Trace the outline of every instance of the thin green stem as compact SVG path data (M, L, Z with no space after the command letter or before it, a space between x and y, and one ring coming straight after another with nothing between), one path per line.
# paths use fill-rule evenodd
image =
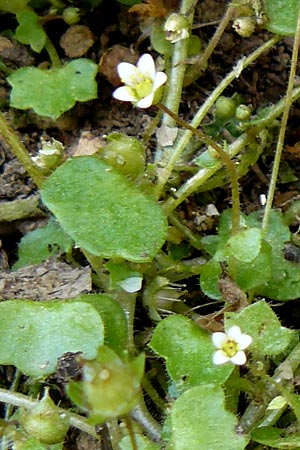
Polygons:
M176 197L169 197L163 205L164 210L167 215L172 211L203 184L213 176L222 166L221 162L216 161L214 167L207 169L201 169L183 185L178 190L176 193ZM228 153L231 158L238 155L239 152L243 151L248 143L258 136L261 130L271 126L276 118L282 114L285 106L285 98L282 98L277 104L273 106L265 117L256 124L255 128L251 128L232 143L228 148ZM300 96L300 87L296 87L293 91L292 102L295 102ZM192 134L189 130L186 132Z
M9 125L2 112L0 112L0 133L11 149L14 154L19 160L24 168L28 173L38 188L41 188L45 179L42 171L34 164L29 155L25 147L11 126Z
M143 428L144 432L148 435L150 439L156 442L160 441L161 439L162 428L158 422L156 422L149 412L145 404L143 396L141 395L137 406L130 412L130 416Z
M265 232L268 226L273 202L276 186L281 158L284 142L289 113L292 102L292 96L297 66L300 41L300 3L298 7L297 26L294 41L288 85L285 100L285 106L283 112L278 138L272 173L269 188L262 225L262 231Z
M202 67L206 67L207 62L214 50L221 38L227 26L232 18L235 8L236 7L231 4L230 4L227 9L225 14L222 18L215 32L208 45L201 56L199 57L201 64Z
M178 113L181 98L183 82L186 68L186 63L188 56L188 51L189 39L182 39L174 44L172 59L172 65L167 87L166 105L173 113ZM188 15L188 20L191 28L192 24L195 4L195 0L182 0L180 10L180 14L184 15ZM162 120L162 124L172 127L175 125L174 121L168 114L164 114ZM160 159L158 153L156 156L156 160Z
M185 121L179 117L171 111L164 105L158 103L157 106L162 110L171 116L177 124L192 132L195 135L203 142L207 145L212 147L217 153L226 167L230 178L232 197L232 234L236 233L239 229L240 219L240 206L239 191L237 171L234 163L227 152L220 146L209 136L202 131L193 127Z
M266 413L267 407L270 402L278 393L280 383L284 383L286 384L291 381L282 379L282 374L286 366L290 367L294 374L299 366L300 360L300 344L298 343L287 357L277 368L272 378L272 384L266 378L266 386L264 392L264 398L262 402L258 403L256 398L250 403L240 421L239 427L240 426L244 433L248 433L260 423L263 419Z
M215 89L200 108L191 123L192 127L197 128L205 117L216 101L223 92L235 79L239 77L240 73L266 51L273 47L278 42L283 38L279 36L275 36L262 45L247 57L241 58L233 69L221 82ZM161 193L177 162L180 160L181 155L192 137L192 132L189 130L186 131L179 140L166 165L162 167L159 173L159 178L157 188L158 193Z
M50 39L47 37L46 39L45 48L48 53L49 57L51 61L52 68L57 68L61 67L61 62L55 47L54 46Z
M0 388L0 402L10 404L16 407L19 407L31 410L36 407L39 401L30 399L26 396L22 394L18 393L12 392L8 390ZM94 427L88 424L85 418L76 414L70 412L62 408L58 407L57 408L60 414L67 414L70 420L70 425L79 429L97 438L98 438L97 434Z

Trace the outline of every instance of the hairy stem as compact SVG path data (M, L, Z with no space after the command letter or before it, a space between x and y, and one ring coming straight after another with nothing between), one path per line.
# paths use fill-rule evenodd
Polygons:
M16 407L19 407L31 410L36 407L39 402L38 400L29 399L27 396L19 393L12 392L8 390L0 388L0 402L10 404ZM63 414L67 414L70 420L70 425L79 429L97 438L98 438L94 426L89 425L86 420L86 419L77 414L71 413L66 410L62 408L57 407L59 413Z
M196 174L184 183L176 193L176 197L169 197L164 204L163 208L167 215L172 211L203 184L215 174L222 166L221 162L216 161L215 166L211 168L200 169ZM259 136L260 131L267 127L271 127L275 119L282 114L285 106L285 97L275 104L266 116L252 129L251 128L232 143L228 148L228 153L231 158L239 154L253 138L253 134ZM295 102L300 96L300 86L293 89L292 102ZM192 134L189 130L186 132Z
M14 154L19 160L24 168L28 173L38 188L41 188L45 179L42 171L34 164L29 155L25 147L13 129L5 118L2 112L0 112L0 133Z
M262 45L247 57L241 58L233 69L220 83L206 100L197 113L191 123L192 127L197 128L205 117L216 101L223 92L232 82L236 78L238 78L241 72L258 58L263 53L271 48L283 38L279 36L275 36ZM158 193L162 192L163 189L175 166L190 140L193 133L189 130L187 130L178 141L175 148L165 166L161 169L157 187Z
M162 110L171 116L177 124L192 132L196 136L203 142L214 149L226 167L230 178L232 197L232 234L236 233L239 229L240 219L240 204L239 193L238 178L236 168L234 163L227 152L220 146L209 136L202 131L193 127L185 121L179 117L171 111L164 105L158 103L157 106Z

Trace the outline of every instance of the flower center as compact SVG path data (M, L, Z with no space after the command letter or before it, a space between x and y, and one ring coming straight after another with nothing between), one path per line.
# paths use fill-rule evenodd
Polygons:
M224 344L222 348L223 352L230 358L234 356L238 351L238 344L233 340L232 339L228 339Z
M136 84L135 88L137 96L140 99L147 97L152 91L153 89L153 81L149 78L144 78L142 82Z

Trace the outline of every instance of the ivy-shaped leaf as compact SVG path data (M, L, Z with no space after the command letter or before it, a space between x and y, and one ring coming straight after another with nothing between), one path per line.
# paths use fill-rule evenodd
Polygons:
M83 102L97 97L97 85L95 78L97 71L97 65L88 59L82 58L71 61L63 67L44 70L34 67L24 67L17 70L6 78L12 87L10 102L12 107L24 110L32 108L37 114L55 119L74 106L77 100Z
M44 30L39 21L39 17L30 9L26 9L21 11L16 15L19 25L16 30L15 37L18 41L24 44L29 44L34 51L39 52L42 50L45 45L47 36Z
M120 257L135 262L144 262L152 259L164 243L167 230L167 223L165 215L159 205L151 198L146 197L136 186L125 177L97 158L91 157L78 157L67 161L48 177L41 192L43 202L55 215L63 228L73 239L77 246L95 255L107 258Z

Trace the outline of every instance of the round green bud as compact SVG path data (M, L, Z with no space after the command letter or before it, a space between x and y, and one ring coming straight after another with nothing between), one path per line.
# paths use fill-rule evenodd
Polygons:
M190 28L188 19L184 15L176 13L172 13L167 19L164 26L164 30L166 34L166 39L172 43L175 43L181 40L188 38L190 34L188 29Z
M249 37L254 33L256 25L256 21L254 17L250 17L246 16L244 17L240 17L235 20L232 27L236 32L238 34L242 37Z
M48 392L50 388L46 388L44 396L38 404L32 409L28 411L24 410L21 411L20 422L26 432L31 436L39 440L42 444L49 445L56 444L64 441L67 432L69 427L69 419L66 414L59 411L59 410L51 399Z
M215 116L221 119L228 119L234 116L236 109L236 103L230 98L224 96L220 96L216 102L215 107Z
M144 369L144 355L141 355L131 362L126 364L108 347L104 346L99 349L97 359L92 361L86 361L83 366L83 380L82 385L83 393L89 413L90 422L95 424L110 420L114 418L119 417L127 413L134 408L138 400L140 393L140 383Z
M130 177L135 178L142 174L144 172L145 164L145 156L144 147L141 142L134 138L118 133L112 133L107 138L108 143L104 148L100 149L100 154L105 162L106 162L116 169L118 172Z
M236 118L241 121L245 121L249 119L251 116L251 107L250 107L246 105L242 104L238 106L236 110Z
M75 7L67 7L63 12L63 20L69 25L74 25L78 23L80 19L80 9Z

